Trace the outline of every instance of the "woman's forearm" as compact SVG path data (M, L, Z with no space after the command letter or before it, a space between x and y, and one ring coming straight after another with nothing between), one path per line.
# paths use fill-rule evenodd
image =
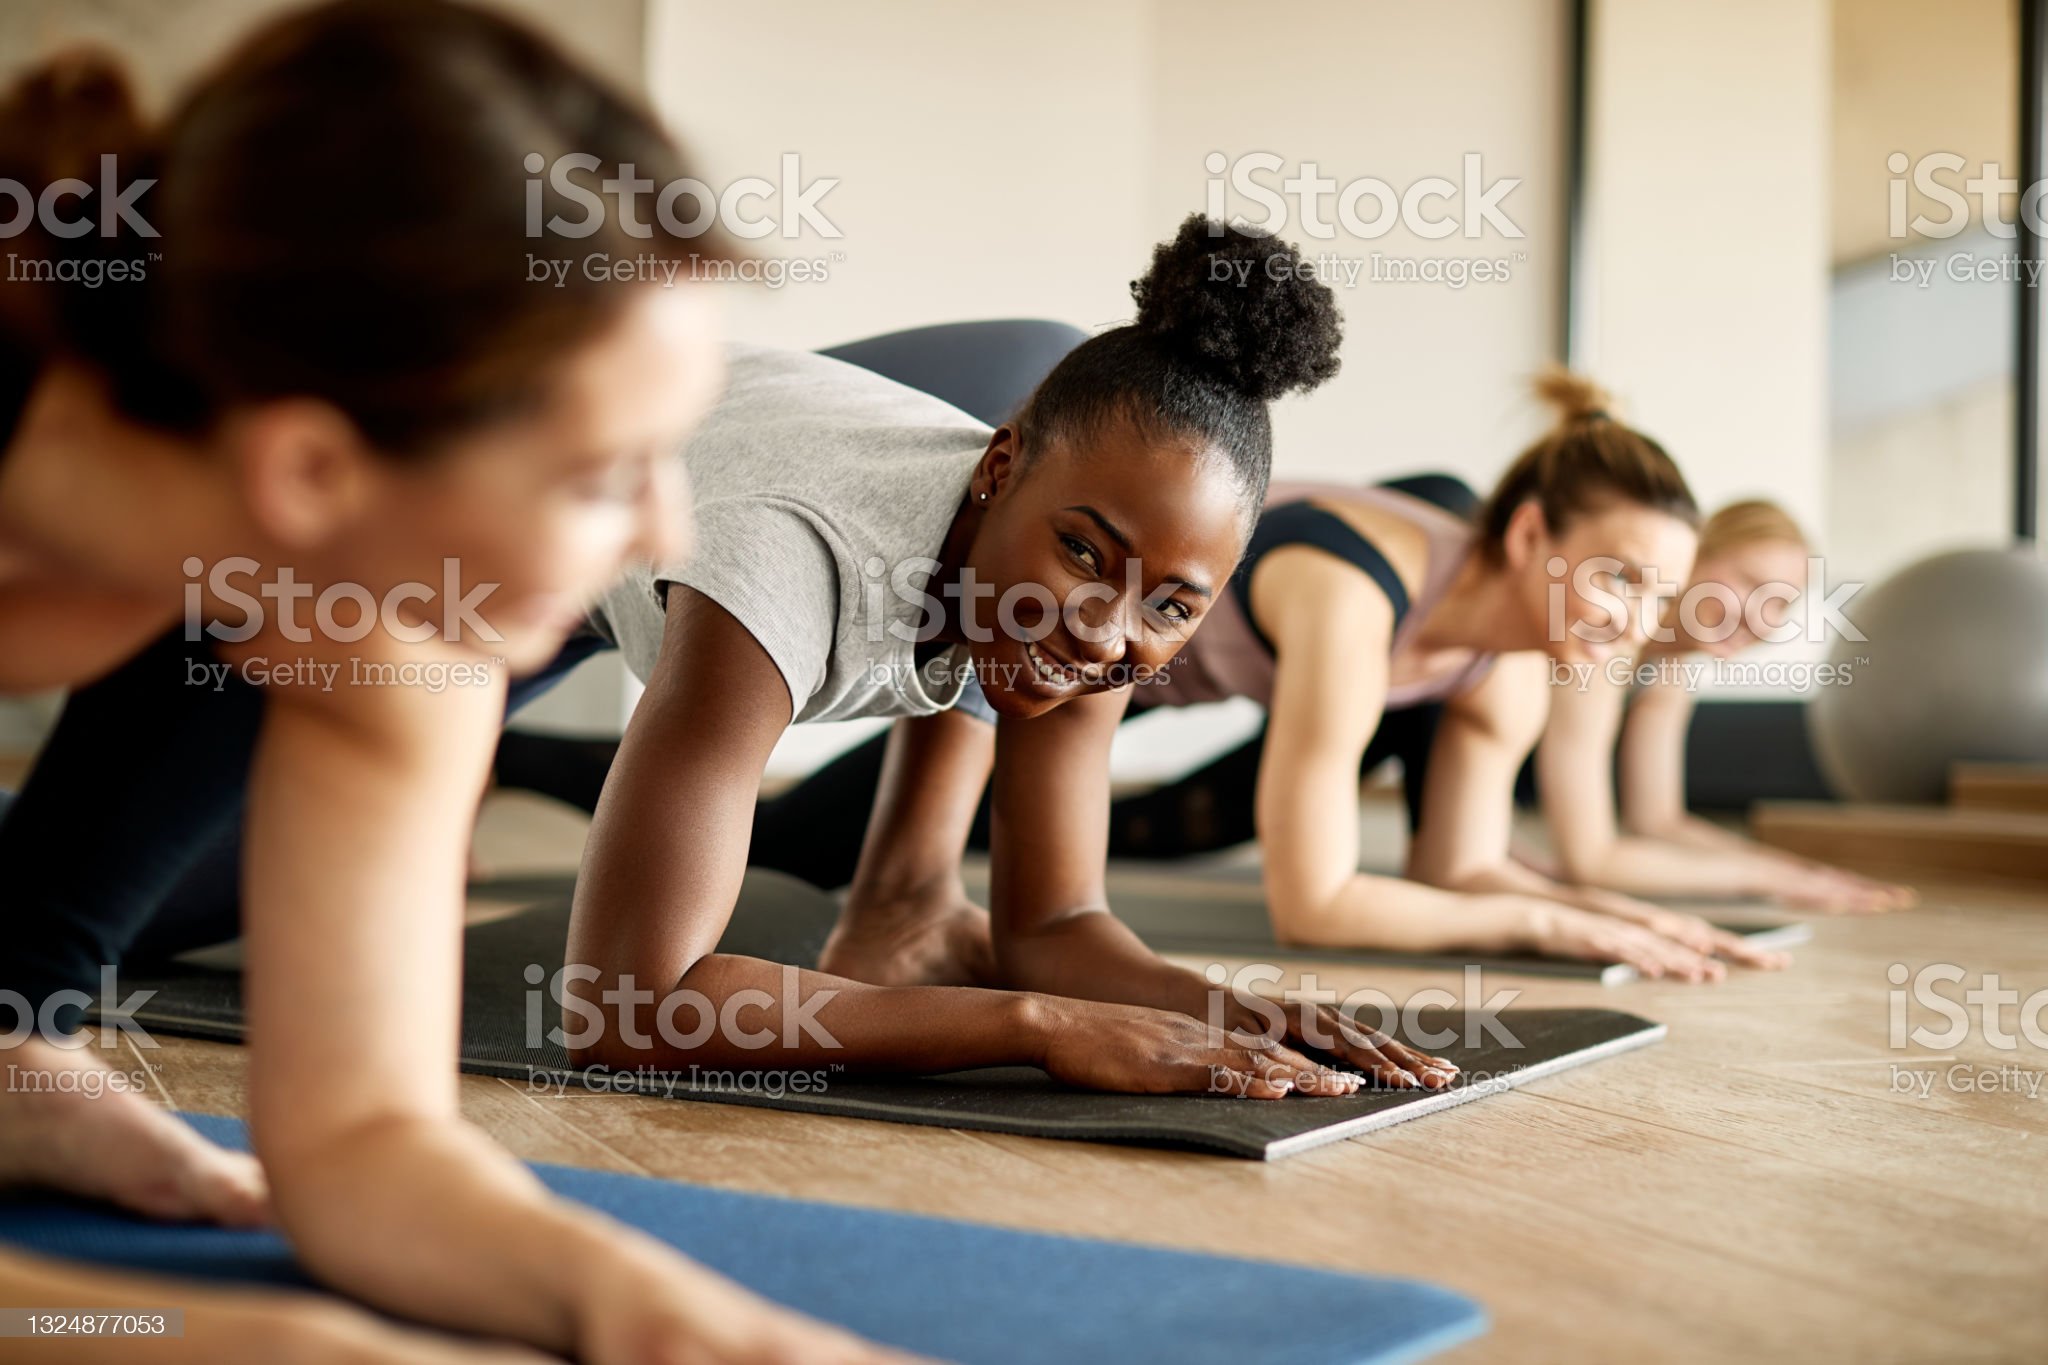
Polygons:
M1624 835L1611 841L1597 862L1589 866L1569 862L1564 868L1570 883L1642 896L1669 894L1742 897L1764 893L1770 884L1767 867L1741 844L1691 843Z
M577 1277L614 1262L620 1245L638 1235L552 1196L524 1166L461 1120L394 1113L335 1130L303 1146L264 1152L280 1224L315 1279L383 1310L437 1326L520 1340L562 1353L573 1352L579 1328Z
M996 936L997 959L1006 981L1015 988L1065 997L1169 1010L1199 1018L1207 1016L1208 986L1199 975L1161 959L1113 914L1102 910L1087 910L1062 915Z
M1284 942L1307 946L1375 948L1398 952L1466 951L1492 953L1528 951L1534 944L1540 927L1529 903L1517 896L1466 893L1433 887L1409 879L1354 873L1325 905L1274 914L1276 935Z
M1647 838L1657 838L1695 848L1718 851L1740 851L1758 855L1781 856L1734 830L1726 828L1704 817L1681 811L1675 818L1659 826L1638 828L1631 826L1631 832Z
M899 719L892 730L851 893L856 903L907 899L930 891L936 884L958 893L960 861L994 762L995 726L969 715L949 710L935 716Z
M1057 1004L1035 994L964 987L880 987L754 958L712 953L693 964L672 991L620 990L615 976L576 985L563 1025L565 1044L578 1065L669 1070L700 1068L781 1071L842 1066L849 1071L933 1073L979 1066L1038 1064Z

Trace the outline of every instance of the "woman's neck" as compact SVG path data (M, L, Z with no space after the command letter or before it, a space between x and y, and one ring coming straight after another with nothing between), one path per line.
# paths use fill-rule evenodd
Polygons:
M970 489L964 497L936 557L939 565L925 585L924 592L937 603L941 614L936 631L930 632L925 643L946 646L966 642L969 638L963 624L963 607L967 596L959 588L971 546L980 528L985 512ZM984 630L990 627L985 616L979 623ZM987 612L994 606L991 602L988 608L976 608L980 612Z
M195 443L136 423L116 411L104 384L86 369L59 362L46 367L28 398L0 471L0 541L27 570L103 585L108 591L178 601L189 557L211 563L224 555L249 552L252 529L224 465Z
M1540 648L1544 642L1529 631L1525 611L1515 598L1512 582L1504 570L1492 563L1475 545L1464 557L1448 588L1418 625L1414 643L1423 651L1469 649L1484 653L1504 653Z

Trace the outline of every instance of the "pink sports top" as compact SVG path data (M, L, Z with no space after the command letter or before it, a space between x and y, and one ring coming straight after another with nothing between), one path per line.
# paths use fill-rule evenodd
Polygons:
M1133 708L1190 705L1243 697L1270 707L1275 669L1275 652L1250 617L1248 597L1251 574L1265 554L1286 545L1311 544L1359 567L1386 592L1396 611L1390 655L1398 654L1449 587L1471 550L1472 532L1467 521L1432 502L1388 487L1298 483L1273 485L1243 564L1164 676L1134 689ZM1344 519L1312 501L1319 498L1373 504L1422 529L1429 553L1423 580L1413 597L1377 548ZM1390 686L1384 706L1389 711L1445 699L1475 685L1492 666L1494 656L1488 652L1434 676Z

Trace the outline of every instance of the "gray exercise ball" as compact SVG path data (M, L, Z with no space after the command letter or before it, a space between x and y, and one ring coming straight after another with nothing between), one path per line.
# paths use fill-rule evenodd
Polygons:
M1830 650L1830 662L1848 669L1849 679L1818 687L1808 709L1809 730L1820 767L1838 797L1892 803L1945 801L1950 765L1960 761L2048 762L2048 566L2033 549L1956 551L1926 559L1848 600L1842 611L1866 639L1837 638Z

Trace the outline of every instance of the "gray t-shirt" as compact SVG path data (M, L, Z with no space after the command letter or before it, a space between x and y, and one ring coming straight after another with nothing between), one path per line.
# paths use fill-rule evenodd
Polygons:
M796 722L934 714L958 703L969 674L965 647L956 646L917 666L914 633L923 622L924 604L898 585L923 589L991 430L947 403L851 364L812 353L733 345L726 393L682 451L694 502L696 549L685 562L637 568L600 600L592 624L619 647L632 673L646 681L660 652L667 584L685 584L720 605L754 636L773 660L789 688Z

